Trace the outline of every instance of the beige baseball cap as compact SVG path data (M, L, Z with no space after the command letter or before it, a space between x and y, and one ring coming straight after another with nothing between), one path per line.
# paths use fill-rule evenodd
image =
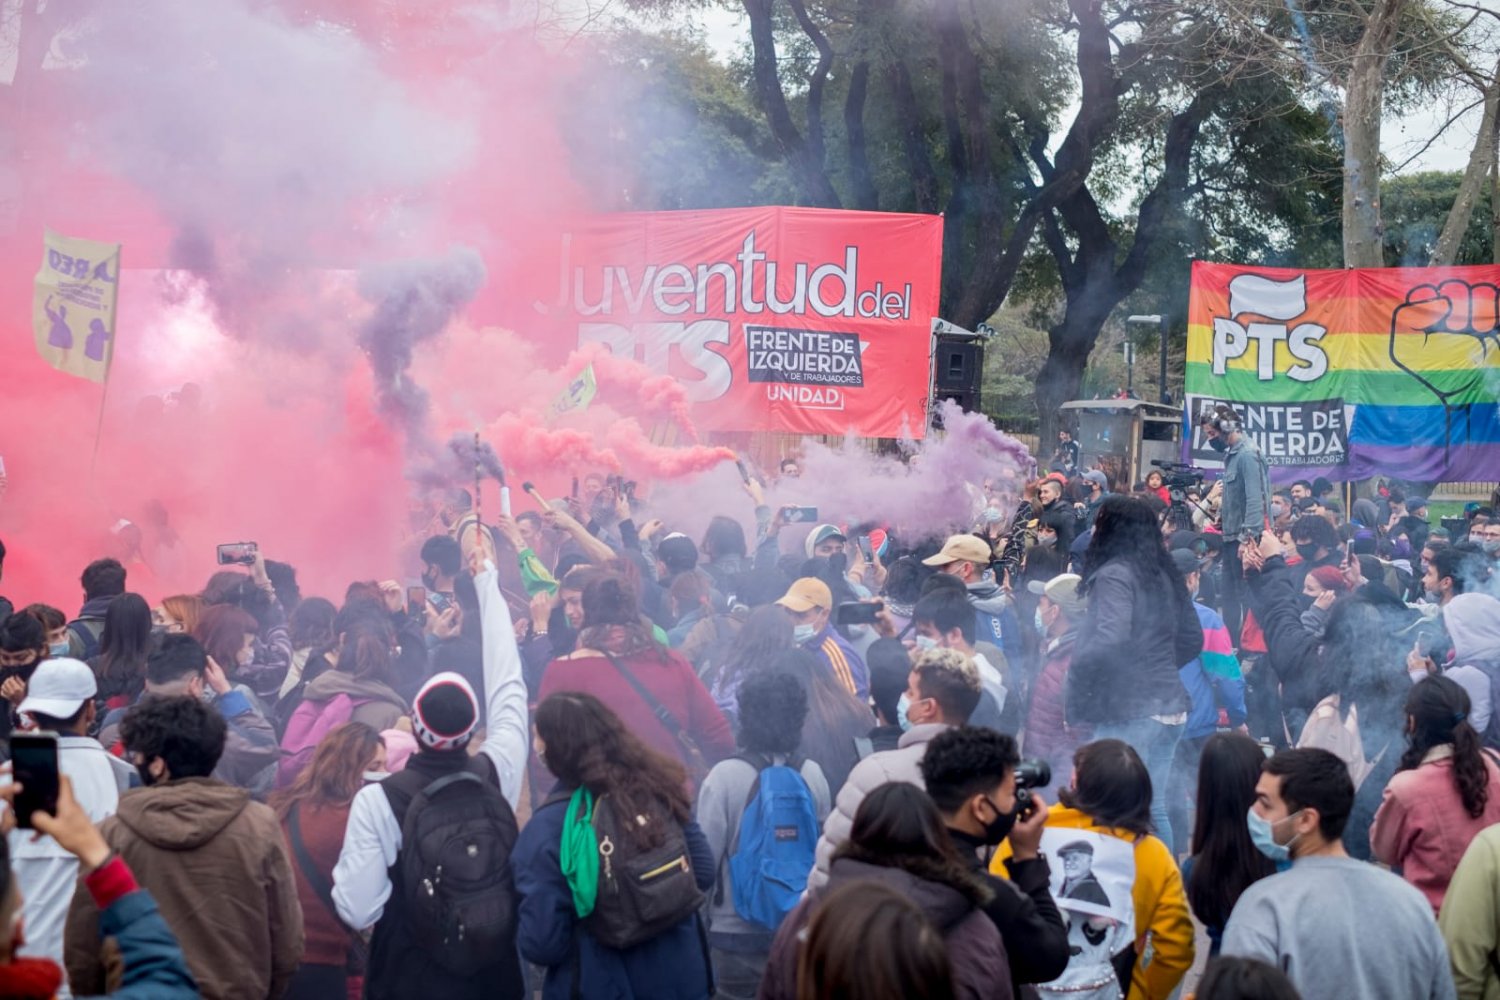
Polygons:
M797 580L793 583L786 594L774 603L794 613L803 613L815 607L828 611L832 610L833 600L830 588L822 581L816 578L805 577Z
M965 533L950 536L939 553L922 561L925 566L939 567L962 561L972 562L984 566L988 565L994 555L988 543L974 535Z

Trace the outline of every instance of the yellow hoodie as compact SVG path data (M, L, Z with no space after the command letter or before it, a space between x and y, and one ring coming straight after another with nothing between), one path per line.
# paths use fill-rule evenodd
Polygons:
M1047 828L1088 829L1134 843L1136 875L1132 894L1136 921L1135 962L1128 1000L1166 1000L1193 964L1195 934L1180 873L1165 843L1153 836L1137 837L1128 831L1096 827L1091 817L1075 809L1059 805L1049 808ZM1003 863L1012 853L1008 840L1000 845L991 863L991 872L1004 879L1008 875Z

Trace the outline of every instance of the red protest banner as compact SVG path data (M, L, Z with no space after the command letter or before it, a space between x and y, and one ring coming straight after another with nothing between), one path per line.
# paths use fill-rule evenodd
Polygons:
M593 217L569 228L562 237L554 300L541 308L560 325L558 339L577 347L597 344L675 378L687 389L696 423L705 430L762 431L882 437L924 435L931 322L937 313L941 272L942 218L922 215L769 207L725 210L621 214Z

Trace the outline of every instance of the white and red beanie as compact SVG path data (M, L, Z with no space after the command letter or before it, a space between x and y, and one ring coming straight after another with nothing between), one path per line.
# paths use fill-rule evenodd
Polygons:
M460 674L448 671L435 674L420 689L414 701L413 732L422 746L435 750L451 750L465 745L478 724L478 700L469 682Z

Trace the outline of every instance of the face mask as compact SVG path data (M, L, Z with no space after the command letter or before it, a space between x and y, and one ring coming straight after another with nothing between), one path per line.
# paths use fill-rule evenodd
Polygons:
M243 668L251 665L254 661L254 649L243 650L237 654L236 661L239 667Z
M1424 590L1423 594L1423 598L1426 603L1435 604L1440 602L1440 596L1437 592L1429 590Z
M1278 502L1273 502L1270 506L1271 515L1273 519L1279 518L1285 513L1285 509L1284 505Z
M938 648L938 644L936 640L928 636L919 634L914 637L914 645L919 651L926 652Z
M1016 823L1017 817L1016 812L1002 813L991 799L986 797L985 801L997 814L997 818L985 825L985 833L982 842L988 846L996 846L1005 840Z
M1047 626L1043 618L1042 612L1039 607L1035 612L1034 619L1035 627L1039 633L1044 634L1047 632Z
M1500 539L1492 539L1486 538L1480 541L1480 546L1485 553L1492 555L1500 552Z
M428 590L437 590L437 579L435 574L428 572L424 572L421 577L424 587Z
M847 557L844 553L840 552L827 557L830 569L835 574L842 575L845 571L847 567Z
M362 775L363 780L367 783L374 782L380 782L390 777L390 772L383 772L365 771Z
M1296 552L1305 561L1311 562L1315 559L1319 546L1312 543L1300 543L1295 545Z
M897 721L902 731L905 732L911 729L913 724L909 718L908 713L911 702L907 695L904 692L900 697L897 708Z
M992 506L986 507L983 513L984 520L988 523L996 523L1003 520L1003 512L998 508Z
M68 639L57 643L53 643L49 645L49 653L51 657L58 658L67 656L70 646Z
M1252 807L1247 814L1247 820L1252 842L1263 855L1275 862L1284 862L1290 859L1292 846L1297 838L1295 837L1286 844L1280 844L1274 841L1274 824L1258 815ZM1300 814L1300 810L1277 822L1283 822Z
M809 623L799 624L794 626L793 634L794 642L798 644L803 644L813 639L817 633L816 625Z
M1037 545L1044 547L1049 547L1055 544L1056 540L1056 536L1054 535L1048 536L1038 535L1037 540Z
M1221 437L1217 437L1209 440L1209 445L1215 452L1225 452L1228 447L1227 442Z

